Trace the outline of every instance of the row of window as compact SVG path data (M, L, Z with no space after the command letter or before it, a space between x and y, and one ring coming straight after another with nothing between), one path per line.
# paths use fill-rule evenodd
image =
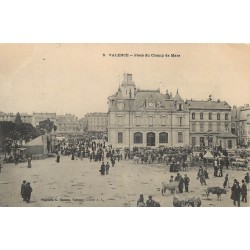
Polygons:
M148 146L155 146L155 133L151 132L150 132L146 134L146 142ZM134 144L142 144L144 140L143 139L143 133L139 132L137 132L133 134ZM159 144L168 143L168 133L164 132L160 132L162 133L159 133ZM183 143L184 139L183 136L183 132L178 132L178 143ZM119 137L117 139L118 143L123 143L123 134L122 132L118 132L117 136Z
M145 120L144 119L144 123L143 123L141 118L140 116L136 116L135 120L135 124L136 126L140 126L142 124L145 124ZM118 116L118 126L123 126L124 122L123 116ZM161 126L166 126L166 118L165 116L161 116ZM148 124L149 126L153 126L153 116L149 116L148 119ZM183 119L185 118L181 117L178 117L178 125L181 126L183 125Z
M203 120L204 118L204 113L199 113L200 117L200 120ZM198 114L193 112L192 115L192 120L195 120L196 118L196 114ZM221 120L221 113L217 113L217 120ZM212 113L208 113L208 119L211 120L212 120ZM224 116L225 120L227 120L229 119L229 117L228 113L225 113L225 118Z
M192 132L196 132L197 128L196 123L192 123L191 126L191 130ZM217 125L217 132L222 132L222 128L221 130L222 127L220 123L216 123ZM204 128L204 123L200 123L199 126L200 124L200 132L204 132L205 131ZM225 123L224 126L224 131L229 131L229 123ZM213 131L213 125L212 123L208 123L208 129L209 131Z
M105 124L107 120L107 118L90 118L90 124Z

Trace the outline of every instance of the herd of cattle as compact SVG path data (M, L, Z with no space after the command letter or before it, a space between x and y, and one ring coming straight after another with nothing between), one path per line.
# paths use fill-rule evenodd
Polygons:
M175 181L170 183L164 182L162 182L162 187L161 191L163 196L166 195L166 192L169 191L172 193L174 193L173 202L173 206L178 207L192 206L193 207L200 207L202 203L200 197L195 196L191 197L180 197L176 195L176 193L178 189L178 181ZM217 195L217 200L220 201L221 201L221 196L222 194L226 194L227 192L225 188L217 187L208 187L206 190L206 195L208 199L209 194Z

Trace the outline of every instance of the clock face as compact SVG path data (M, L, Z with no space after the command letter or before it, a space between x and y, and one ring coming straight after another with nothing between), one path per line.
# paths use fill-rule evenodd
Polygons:
M149 105L148 103L149 107L153 107L154 106L153 103L149 103Z

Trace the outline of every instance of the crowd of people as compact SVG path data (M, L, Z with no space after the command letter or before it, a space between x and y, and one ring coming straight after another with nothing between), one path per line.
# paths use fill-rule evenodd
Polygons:
M229 174L225 173L229 166L230 162L230 155L228 151L217 148L210 150L213 157L210 163L206 157L206 149L200 150L200 152L194 151L198 149L190 147L159 147L154 149L146 147L134 147L130 150L129 148L113 148L113 146L107 143L107 141L94 138L86 138L88 139L80 140L76 139L69 141L62 141L59 146L56 152L56 162L60 164L61 156L67 156L71 158L71 160L82 160L86 157L91 162L100 162L100 167L99 171L101 175L108 175L110 172L110 165L114 168L116 161L125 160L127 161L132 160L136 157L138 158L140 163L143 164L162 163L163 165L168 167L170 172L178 172L174 178L173 174L170 178L169 183L174 182L178 183L178 193L189 192L190 179L186 173L182 175L180 172L188 170L189 167L198 167L197 179L199 179L201 185L207 185L207 179L209 179L208 168L213 165L213 175L215 178L219 177L223 177L223 172L225 175L225 179L221 185L225 188L230 188L229 181L230 181ZM234 205L240 206L240 202L247 202L247 186L249 183L249 173L247 173L241 185L235 178L231 189L232 193L231 198L234 202ZM21 190L21 195L24 201L29 202L32 189L29 182L24 181ZM145 206L156 206L157 202L152 201L152 196L149 196L148 202L145 202ZM239 151L235 151L235 155L238 157L246 157L246 154ZM32 158L31 156L27 158L28 168L31 168L31 162ZM144 203L143 195L138 201L137 205L140 203ZM3 165L0 160L0 173ZM138 202L141 198L141 201L143 197L143 202ZM196 163L200 164L197 166Z

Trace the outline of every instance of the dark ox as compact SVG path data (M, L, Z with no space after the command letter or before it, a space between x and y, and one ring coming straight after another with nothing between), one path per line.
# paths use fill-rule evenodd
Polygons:
M207 199L210 193L215 194L217 195L217 199L221 201L221 194L226 194L226 189L218 187L208 187L206 193L207 195Z

